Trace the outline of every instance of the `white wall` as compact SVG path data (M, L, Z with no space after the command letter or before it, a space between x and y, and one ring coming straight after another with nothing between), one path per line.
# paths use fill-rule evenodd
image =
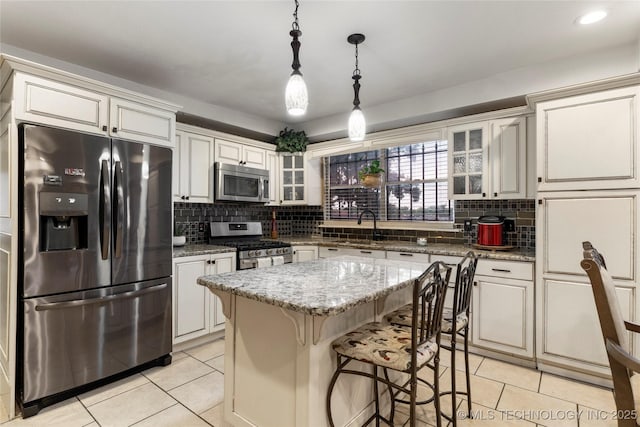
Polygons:
M276 136L283 127L283 123L200 101L177 94L148 86L67 62L5 44L0 44L0 53L11 55L45 65L93 79L116 86L151 96L183 106L181 111L187 113L232 125Z
M362 105L369 128L380 130L426 122L430 114L463 107L606 78L640 71L640 40L633 43L573 57L565 58L505 72L487 78L392 102L375 106ZM275 136L284 127L284 123L233 110L140 84L114 76L4 44L0 48L3 53L16 56L169 101L183 106L183 112ZM333 139L345 135L349 111L323 118L293 124L294 128L305 129L307 135L316 140Z
M389 103L373 106L361 105L367 120L368 125L388 123L390 128L415 124L423 122L426 115L466 106L582 83L635 72L639 70L640 58L640 42L607 49L585 55L571 57L505 72L487 78ZM340 114L310 121L296 125L305 130L309 136L330 135L339 132L345 133L349 111Z

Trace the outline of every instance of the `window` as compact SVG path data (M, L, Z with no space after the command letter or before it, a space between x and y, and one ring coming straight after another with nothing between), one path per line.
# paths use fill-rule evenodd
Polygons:
M356 220L363 209L372 209L381 220L394 221L454 221L453 203L448 198L448 190L447 141L430 141L420 143L379 150L331 156L325 162L325 177L326 187L325 220ZM365 188L359 183L358 172L363 165L370 163L373 159L378 159L386 172L380 189Z

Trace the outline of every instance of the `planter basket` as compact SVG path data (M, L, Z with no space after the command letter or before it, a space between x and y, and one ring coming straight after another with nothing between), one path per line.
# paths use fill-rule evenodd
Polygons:
M368 174L363 176L363 178L361 182L364 187L373 188L379 188L381 184L381 179L380 174Z

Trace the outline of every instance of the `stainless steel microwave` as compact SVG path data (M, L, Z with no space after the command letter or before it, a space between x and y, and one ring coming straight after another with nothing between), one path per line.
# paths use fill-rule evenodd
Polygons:
M214 162L214 197L216 201L236 201L265 203L269 201L269 171L262 169L252 168L244 166Z

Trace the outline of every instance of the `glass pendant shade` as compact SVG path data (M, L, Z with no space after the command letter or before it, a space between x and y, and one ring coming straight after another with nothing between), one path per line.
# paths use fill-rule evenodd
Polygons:
M291 75L288 81L285 92L285 102L288 113L293 116L300 116L305 114L308 104L308 95L307 88L302 76L299 72L294 71Z
M364 115L359 107L357 107L352 110L348 123L348 134L351 142L363 141L366 133L366 123Z

